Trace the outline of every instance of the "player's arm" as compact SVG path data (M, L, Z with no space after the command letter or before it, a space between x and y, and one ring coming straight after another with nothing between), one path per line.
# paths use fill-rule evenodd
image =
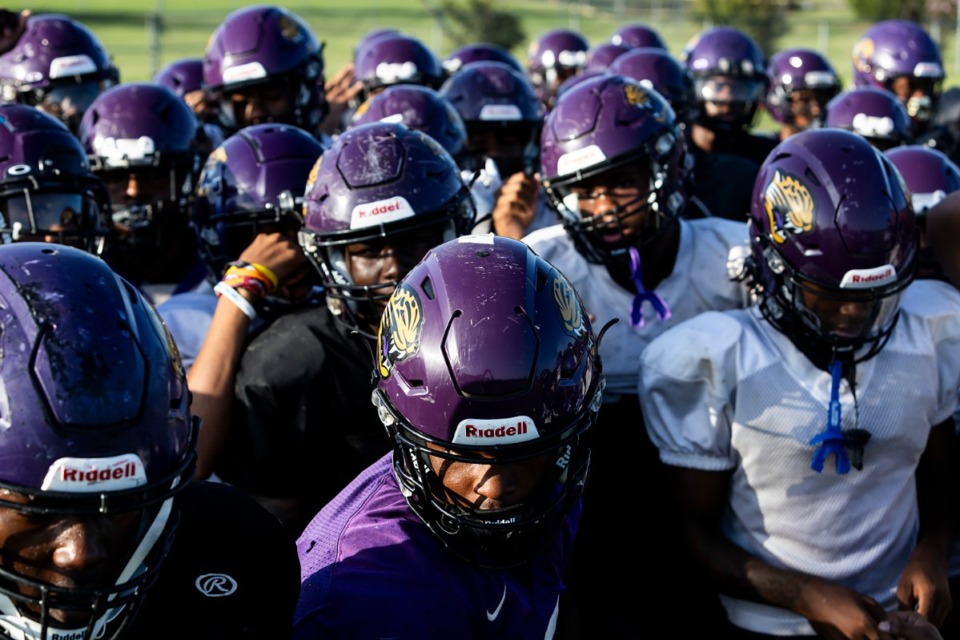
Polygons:
M947 573L949 556L955 528L956 480L954 419L952 417L931 429L927 444L917 467L917 492L920 514L920 531L917 544L898 583L897 595L900 607L905 610L916 610L937 625L941 624L952 606Z
M249 313L256 301L255 296L243 288L236 288L235 293L241 300L229 295L220 295L206 338L186 379L193 395L192 413L201 418L201 427L199 436L197 474L200 479L209 477L227 438L234 398L234 384L237 371L252 319ZM263 234L258 235L240 257L241 261L266 267L283 283L286 278L299 271L305 262L302 252L296 242L287 235L279 233Z
M789 610L808 619L822 638L879 638L877 625L887 617L882 608L871 598L821 578L771 565L727 540L720 531L720 521L727 499L731 472L705 471L680 467L670 467L669 471L675 499L681 510L683 532L694 557L715 581L718 589L730 596L769 604Z

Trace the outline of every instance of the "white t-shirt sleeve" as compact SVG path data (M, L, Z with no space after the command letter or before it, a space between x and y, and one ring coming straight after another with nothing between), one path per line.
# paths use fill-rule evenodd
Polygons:
M661 459L667 464L711 471L729 470L736 466L730 444L734 391L737 382L736 365L742 326L731 313L707 312L680 324L661 335L646 348L641 357L639 393L647 430L652 442L658 447Z

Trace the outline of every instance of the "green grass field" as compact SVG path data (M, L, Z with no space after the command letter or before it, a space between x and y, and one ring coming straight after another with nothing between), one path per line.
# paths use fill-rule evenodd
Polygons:
M119 66L123 81L148 80L156 67L182 57L201 56L211 33L226 14L239 6L236 2L208 0L200 11L189 0L129 0L121 5L109 0L65 0L61 2L43 2L32 7L34 12L64 12L87 24L98 35ZM284 5L307 20L326 44L325 55L329 75L351 59L354 45L363 34L376 28L393 27L417 36L443 56L454 47L430 16L429 9L437 0L355 0L349 3L341 0L295 0ZM682 2L643 2L645 6L664 7L645 10L632 9L628 0L622 16L593 8L589 0L561 1L501 0L500 7L510 7L521 19L524 31L530 39L549 28L564 27L580 29L591 42L604 42L618 26L626 22L644 22L656 28L668 42L672 53L679 54L687 40L705 26L692 18ZM850 81L850 53L856 40L871 24L854 19L845 0L812 0L806 3L810 8L791 14L791 29L779 42L780 47L805 46L824 51L848 86ZM949 86L954 75L954 48L953 25L947 25L941 42ZM147 12L157 12L163 16L164 28L153 45L147 24ZM522 59L525 47L519 46L513 52ZM767 119L759 127L767 130L773 123Z

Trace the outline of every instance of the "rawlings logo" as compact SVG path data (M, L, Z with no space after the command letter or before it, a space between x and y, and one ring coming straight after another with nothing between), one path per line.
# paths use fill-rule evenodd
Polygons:
M387 378L393 365L417 353L419 349L423 322L422 305L417 292L407 284L401 284L393 293L381 317L377 343L379 347L378 367L381 377Z
M137 487L146 483L146 474L142 460L136 454L125 454L117 456L102 458L73 458L69 457L58 459L51 465L41 486L42 490L70 492L77 493L113 491Z
M501 419L469 419L461 421L457 427L452 442L456 444L471 445L490 445L513 444L539 439L539 433L533 420L525 415Z
M225 574L212 573L198 576L195 582L195 586L200 593L207 597L222 597L229 596L236 592L238 585L234 578Z
M807 187L795 177L777 170L772 180L764 192L764 204L769 220L772 240L781 245L789 234L801 234L812 230L814 206L812 197Z

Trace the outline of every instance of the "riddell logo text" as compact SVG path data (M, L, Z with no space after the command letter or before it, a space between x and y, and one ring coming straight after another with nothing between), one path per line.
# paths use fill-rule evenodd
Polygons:
M529 431L526 421L520 421L514 426L503 426L492 428L479 428L474 425L469 424L465 425L464 432L464 436L472 438L499 438L516 436L525 434Z
M891 278L893 274L892 269L886 269L881 273L877 274L859 275L854 273L851 277L851 282L855 284L863 284L886 280Z
M136 465L132 462L127 462L121 466L99 469L82 469L66 467L62 468L61 479L64 482L84 482L88 483L136 477L137 473Z
M364 218L386 214L393 212L399 211L401 206L398 201L394 201L387 204L382 204L378 206L375 206L368 210L364 209L359 209L356 215L360 218Z

